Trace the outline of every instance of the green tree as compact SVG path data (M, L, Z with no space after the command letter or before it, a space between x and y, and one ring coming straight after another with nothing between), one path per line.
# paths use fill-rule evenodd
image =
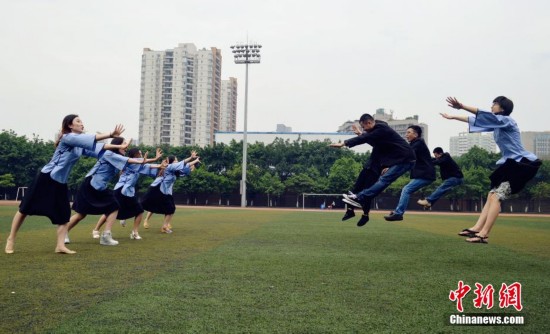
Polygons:
M12 174L2 174L4 175L0 175L0 190L5 190L12 187L15 187L14 178ZM2 195L3 198L6 195Z
M29 186L32 182L34 178L40 170L50 159L55 148L52 142L47 143L35 136L31 141L25 136L17 136L15 132L3 130L0 134L0 175L7 174L13 174L15 186Z
M391 184L388 187L385 191L385 192L390 194L393 196L400 196L402 189L410 182L410 178L409 173L405 173L407 174L402 175Z
M87 173L90 171L97 161L97 159L89 157L82 157L78 161L73 167L69 176L67 184L69 189L73 191L76 191L84 180Z
M285 187L284 185L277 176L267 172L262 175L258 181L258 185L257 186L259 191L268 195L268 206L272 206L271 196L279 197L284 191Z
M350 157L342 157L334 162L330 169L328 180L328 187L330 192L335 193L345 192L352 189L356 179L360 172L362 168L361 164Z
M490 187L490 183L489 176L491 172L487 169L482 167L474 167L469 169L463 170L464 178L464 183L463 187L465 191L465 197L469 199L473 199L475 200L479 199L480 211L483 206L483 202L484 198L488 192Z
M493 153L488 152L484 149L474 146L466 153L456 159L457 164L459 164L462 169L469 169L477 167L491 168L494 167L497 160L500 159L500 155Z
M304 173L299 173L301 174L296 174L289 177L284 183L287 190L296 194L297 198L297 202L296 206L299 207L299 198L301 194L309 192L315 188L315 181L311 177Z
M538 211L540 214L541 210L541 200L550 198L550 183L546 182L538 182L537 184L532 187L529 188L529 192L532 198L539 201L538 202Z
M174 190L180 193L193 194L197 194L202 193L209 194L213 193L217 194L221 193L221 189L220 185L224 182L223 177L217 174L208 171L202 168L198 168L192 172L189 176L178 178L176 183L174 186Z
M0 175L0 188L5 188L14 187L15 185L14 180L14 176L11 174L2 174L4 175Z

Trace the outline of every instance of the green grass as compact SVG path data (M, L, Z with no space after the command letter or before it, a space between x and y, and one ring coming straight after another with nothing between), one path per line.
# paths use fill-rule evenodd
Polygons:
M488 245L468 244L455 233L473 224L476 216L442 215L407 215L405 222L385 223L381 214L375 212L366 227L356 228L354 220L340 223L341 211L321 212L178 208L173 223L175 232L169 236L159 233L161 216L154 216L151 229L140 231L144 241L129 241L130 228L117 226L113 232L120 245L115 247L100 246L90 235L97 217L88 217L71 232L71 248L79 252L73 256L53 254L55 233L49 221L40 217L29 217L20 231L15 255L0 254L0 333L92 333L320 333L533 332L550 332L547 313L550 306L550 219L542 217L501 217L495 226ZM459 279L473 287L476 282L495 286L495 308L478 310L473 307L473 290L464 300L465 313L504 313L525 315L528 323L523 326L503 327L448 326L445 319L452 313L456 313L456 304L448 299L449 291L456 289ZM523 311L518 313L513 308L502 310L498 308L498 291L501 283L522 282ZM0 207L0 235L3 247L15 207Z

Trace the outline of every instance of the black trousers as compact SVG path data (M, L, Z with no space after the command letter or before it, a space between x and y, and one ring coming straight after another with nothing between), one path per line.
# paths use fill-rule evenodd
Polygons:
M372 166L365 166L361 171L358 176L354 185L352 192L355 194L365 189L370 187L377 182L381 174L379 170L371 167ZM364 214L368 214L370 211L372 203L372 198L367 198L363 204L362 208L364 212Z

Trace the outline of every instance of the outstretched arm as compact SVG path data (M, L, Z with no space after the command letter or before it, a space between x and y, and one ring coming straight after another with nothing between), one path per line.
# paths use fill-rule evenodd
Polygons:
M190 162L189 163L189 164L191 171L194 171L196 167L194 166L199 163L200 163L200 158L198 157L196 157L196 159Z
M197 155L196 151L192 151L191 154L192 155L184 160L185 163L189 163L191 161L200 158Z
M116 125L114 130L108 133L96 134L96 140L103 140L103 139L119 137L125 130L123 126L124 125L119 124L117 125Z
M461 109L465 110L473 114L477 114L478 110L478 108L477 107L473 107L467 106L458 101L455 97L447 97L446 101L450 107L460 110Z
M163 151L162 153L162 149L158 148L156 150L156 155L155 157L150 159L146 159L148 152L145 153L145 157L143 161L143 163L149 163L157 161L158 159L162 157Z
M104 147L105 150L112 149L127 149L131 141L131 139L127 140L129 141L122 142L124 143L118 145L114 144L105 144ZM96 137L97 139L97 136Z
M458 110L462 109L467 111L475 115L478 111L478 108L474 107L466 106L460 102L454 97L447 97L446 100L449 106L453 108ZM440 113L441 116L447 119L456 120L464 122L468 122L468 116L463 116L453 115L446 113Z
M464 122L468 122L468 116L464 116L452 115L445 113L440 113L441 116L447 119L456 120Z

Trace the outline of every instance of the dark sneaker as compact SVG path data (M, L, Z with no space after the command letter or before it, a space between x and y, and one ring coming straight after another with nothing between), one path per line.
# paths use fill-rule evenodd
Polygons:
M344 221L349 219L355 216L355 213L353 209L350 209L346 210L345 214L342 219L342 221Z
M364 226L369 220L369 216L363 214L360 219L357 223L357 226L360 227Z
M387 221L401 221L403 220L403 216L398 214L396 214L393 212L391 212L390 215L384 216L384 219Z

